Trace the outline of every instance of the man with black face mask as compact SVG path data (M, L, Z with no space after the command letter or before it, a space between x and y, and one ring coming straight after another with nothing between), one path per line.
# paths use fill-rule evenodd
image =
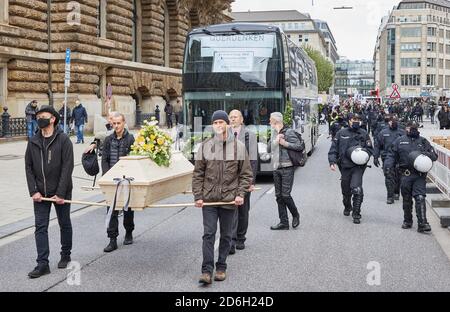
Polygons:
M51 106L44 106L36 113L38 126L40 130L28 143L25 158L25 165L28 188L34 203L35 225L35 237L38 256L36 260L38 266L29 274L29 278L36 278L50 273L49 264L49 252L48 229L50 216L51 202L42 201L42 197L53 198L61 234L61 259L58 264L58 268L65 269L71 260L72 238L72 228L70 216L70 205L64 200L70 200L72 195L72 174L74 167L73 145L68 136L57 126L60 118L59 113Z
M426 219L426 204L425 200L426 194L426 181L427 173L420 172L416 168L417 153L426 156L432 161L436 161L438 157L434 149L426 139L420 136L418 129L418 124L413 122L409 122L406 127L406 135L400 137L395 140L387 156L384 166L385 170L392 170L398 164L401 174L401 190L403 199L404 221L402 227L404 229L410 229L413 223L412 212L413 196L415 200L415 205L418 224L418 233L430 232L431 228Z
M360 224L361 215L360 213L364 195L362 186L363 182L363 175L367 166L368 161L373 152L373 146L370 138L367 132L361 128L361 117L358 115L353 115L350 119L349 127L341 129L333 140L328 155L329 164L332 171L336 171L337 166L341 173L341 187L343 196L344 212L344 216L349 216L352 211L353 221L356 224ZM359 155L366 153L367 161L363 164L354 162L351 155L359 151L353 151L357 147L362 148ZM352 194L353 196L353 207L352 204Z
M378 168L380 165L379 158L381 155L382 162L384 163L389 150L393 142L399 137L405 135L405 131L399 128L398 120L396 116L390 116L388 121L389 126L384 129L379 133L374 145L374 165ZM399 200L400 186L400 176L398 166L388 170L384 170L385 179L385 183L387 190L387 204L393 204L395 200Z

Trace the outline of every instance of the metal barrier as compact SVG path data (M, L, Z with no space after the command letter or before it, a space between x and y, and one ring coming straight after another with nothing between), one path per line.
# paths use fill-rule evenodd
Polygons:
M434 163L432 168L428 175L428 176L443 194L445 194L450 200L450 150L439 145L433 142L430 142L433 147L438 155L438 160Z
M27 125L26 118L12 118L8 112L8 108L3 106L3 113L0 119L0 137L8 137L27 136Z

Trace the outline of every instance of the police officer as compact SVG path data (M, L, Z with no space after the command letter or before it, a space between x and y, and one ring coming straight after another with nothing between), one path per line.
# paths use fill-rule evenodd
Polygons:
M418 129L418 124L409 121L406 128L406 135L400 137L394 141L384 164L385 170L393 170L398 163L401 174L401 189L403 200L404 220L402 228L407 229L411 228L413 223L412 212L413 196L415 200L416 213L418 222L418 233L430 232L431 228L426 219L426 204L425 200L426 194L426 181L427 173L419 171L416 166L416 155L419 153L426 156L432 161L436 161L438 157L434 149L426 139L420 136Z
M367 162L373 153L373 146L370 138L367 132L361 128L361 117L358 115L353 115L350 119L349 128L341 129L333 140L328 154L328 158L331 170L335 171L337 165L341 173L341 187L343 196L344 212L344 216L349 216L352 210L353 222L360 225L361 214L360 213L364 195L362 186L363 182L363 175L367 166ZM356 147L360 147L367 156L367 160L365 164L357 164L352 159L352 152ZM352 205L352 194L353 196L353 208Z
M373 132L373 137L374 141L376 141L378 137L378 135L384 128L388 127L389 118L385 116L385 112L382 110L381 110L378 116L377 122L375 128Z
M393 142L398 138L405 135L405 131L399 128L398 120L396 116L390 116L388 124L390 125L384 129L378 134L377 138L374 143L374 165L378 168L380 164L379 159L380 155L382 160L383 165L389 150ZM385 183L387 191L387 204L393 204L395 200L399 200L400 186L400 177L399 173L398 166L392 168L392 170L384 170L385 179Z

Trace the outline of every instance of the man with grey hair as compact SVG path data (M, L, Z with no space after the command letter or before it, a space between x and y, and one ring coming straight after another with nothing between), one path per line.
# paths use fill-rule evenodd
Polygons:
M291 194L294 181L295 168L287 150L299 151L303 151L302 143L294 130L284 125L283 116L280 112L275 112L270 115L270 124L274 132L271 143L269 147L272 152L274 168L273 174L276 198L280 220L279 224L271 227L271 230L289 230L289 220L286 207L287 207L293 216L292 227L294 228L298 227L300 223L300 215Z

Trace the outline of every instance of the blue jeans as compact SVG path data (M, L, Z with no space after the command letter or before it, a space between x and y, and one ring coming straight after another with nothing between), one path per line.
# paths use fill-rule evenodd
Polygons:
M38 121L34 120L30 122L27 122L27 132L28 138L32 138L34 136L37 129L37 122Z
M77 142L80 143L84 141L83 131L84 129L84 125L77 125L79 126L75 126L76 130L77 138Z

